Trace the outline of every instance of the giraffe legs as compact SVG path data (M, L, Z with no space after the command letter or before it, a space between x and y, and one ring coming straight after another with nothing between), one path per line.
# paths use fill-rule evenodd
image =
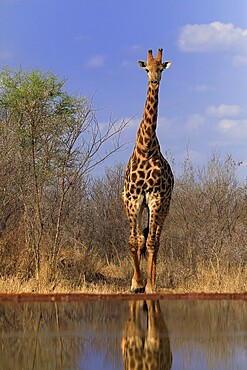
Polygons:
M147 241L148 260L147 265L147 282L145 290L146 293L154 293L156 290L156 266L158 247L157 242L156 240L152 240L150 236Z
M142 278L140 269L141 253L142 248L145 241L143 235L141 235L138 231L137 233L136 227L132 228L132 232L130 233L129 244L130 253L131 253L133 260L134 270L133 279L132 277L131 292L134 293L142 293L145 291L145 287L143 283L143 279Z
M157 256L159 248L160 237L162 228L167 212L165 209L161 210L159 204L155 204L151 207L150 205L150 213L149 232L146 245L148 254L147 271L147 283L145 289L146 293L156 293L156 272Z
M131 291L133 293L141 293L145 291L147 293L154 293L156 290L156 270L157 256L159 248L160 237L163 224L169 209L169 202L163 204L159 196L153 195L148 198L148 204L144 204L143 199L139 198L136 202L123 198L130 225L129 250L133 260L134 273L132 278ZM140 268L141 255L146 246L148 254L147 269L147 282L146 287L144 286ZM143 210L147 205L149 211L148 226L143 233L142 226L142 214Z
M132 278L131 291L133 293L143 293L145 290L145 288L141 274L140 267L141 255L143 248L144 250L145 238L141 229L141 223L142 213L144 208L143 206L139 207L137 205L134 209L134 206L131 210L127 209L127 213L130 225L129 249L133 260L134 273Z

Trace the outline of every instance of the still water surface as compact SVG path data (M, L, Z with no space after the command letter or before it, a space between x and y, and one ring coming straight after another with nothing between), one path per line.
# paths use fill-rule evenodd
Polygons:
M66 369L101 370L140 369L207 370L228 370L247 369L247 322L246 301L242 300L236 301L227 300L215 301L162 300L158 301L145 300L147 301L102 301L46 303L24 303L14 304L6 303L0 304L0 370L31 369Z

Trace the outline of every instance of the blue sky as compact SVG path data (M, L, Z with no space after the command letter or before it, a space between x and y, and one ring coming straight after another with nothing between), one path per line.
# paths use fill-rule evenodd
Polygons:
M147 87L147 75L138 67L137 60L146 60L147 49L153 49L155 53L161 46L164 50L164 60L172 60L172 66L163 73L160 89L158 135L163 153L168 151L175 160L177 170L183 160L188 147L195 165L206 163L212 152L217 151L224 155L231 153L236 160L244 162L239 170L239 178L246 179L247 169L247 6L246 0L175 0L171 1L161 0L118 0L0 0L0 67L7 64L11 67L38 68L44 71L49 70L60 77L67 79L66 86L68 91L93 98L93 107L99 109L98 120L103 123L108 121L111 114L114 119L128 119L135 116L123 133L123 140L132 141L123 152L116 154L106 165L121 161L127 162L132 150L137 128L142 116Z

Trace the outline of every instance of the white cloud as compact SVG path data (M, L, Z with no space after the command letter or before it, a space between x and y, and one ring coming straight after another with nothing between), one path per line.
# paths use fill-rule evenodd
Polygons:
M141 45L137 44L134 44L130 46L130 50L134 52L138 52L143 50L143 47Z
M78 43L85 43L90 40L89 36L81 34L80 34L75 37L75 41Z
M185 127L183 126L181 127L181 116L167 117L160 115L158 117L157 132L157 136L161 146L166 147L170 145L168 144L172 141L177 140L177 137L181 135L185 131Z
M127 55L131 56L131 58L138 54L139 56L143 54L143 52L146 53L145 49L139 44L128 44L130 45L126 45L121 48L121 52L126 56Z
M178 42L180 50L186 52L231 52L233 59L233 64L236 68L247 64L247 29L236 27L231 23L222 23L217 21L207 24L188 24L183 27L180 33Z
M132 62L128 60L124 60L121 64L121 66L127 68L132 66L134 64Z
M211 116L218 117L231 117L238 116L240 112L240 107L237 105L230 105L222 104L218 106L212 105L208 106L206 110L206 114Z
M102 68L100 67L104 66L105 58L103 55L96 55L90 59L87 63L87 66L91 68Z
M200 93L209 92L216 91L216 88L213 87L208 85L202 84L201 85L191 86L189 88L190 91L198 92Z
M141 122L142 118L140 117L134 116L136 117L128 118L124 119L127 120L129 122L127 127L130 129L134 129L137 130Z
M206 155L200 150L192 149L190 141L186 142L184 141L181 146L179 151L175 156L175 163L178 164L178 173L183 173L187 164L192 163L193 166L202 165L202 163L204 163L206 159Z
M188 117L187 126L188 129L192 129L193 130L198 128L205 122L205 118L201 115L197 113L193 113L195 114L192 114Z
M5 60L11 59L14 55L14 54L11 50L5 49L1 50L0 51L0 59Z
M233 58L233 62L234 66L239 67L247 65L247 55L238 55L240 54L236 55Z
M220 131L224 133L228 134L232 137L245 138L247 137L247 119L241 119L237 120L229 119L223 119L219 122L218 126Z

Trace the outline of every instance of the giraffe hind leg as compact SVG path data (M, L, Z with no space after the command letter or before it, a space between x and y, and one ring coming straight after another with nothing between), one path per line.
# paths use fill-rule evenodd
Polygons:
M147 263L147 279L146 290L145 288L146 293L155 293L156 291L156 267L157 255L159 247L159 238L158 238L156 233L158 224L159 214L159 203L153 203L152 207L149 208L150 215L149 226L149 231L146 243L147 247L148 258Z
M147 225L143 230L144 241L141 251L141 255L145 257L146 259L147 255L147 240L149 232L149 210L147 207Z
M149 229L148 225L147 227L145 227L143 231L144 241L141 251L141 256L144 256L146 259L147 252L146 243L148 235Z

